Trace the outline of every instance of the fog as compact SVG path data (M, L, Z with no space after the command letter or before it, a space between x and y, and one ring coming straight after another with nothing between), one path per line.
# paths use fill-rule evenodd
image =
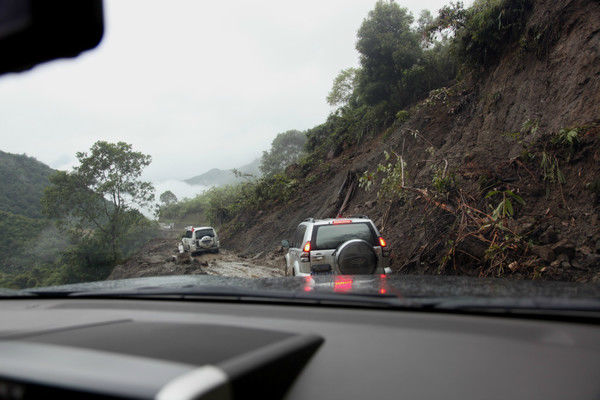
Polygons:
M161 194L166 191L169 190L175 194L178 200L181 200L185 198L192 198L205 191L208 187L200 185L190 185L182 181L174 180L164 180L166 181L154 182L155 191L157 202L160 195Z

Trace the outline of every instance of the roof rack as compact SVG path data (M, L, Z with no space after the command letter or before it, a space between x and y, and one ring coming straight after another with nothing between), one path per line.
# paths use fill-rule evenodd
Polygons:
M306 218L306 219L302 221L304 222L314 222L315 219L311 217L310 218Z
M348 218L368 219L369 219L369 217L365 215L353 215Z

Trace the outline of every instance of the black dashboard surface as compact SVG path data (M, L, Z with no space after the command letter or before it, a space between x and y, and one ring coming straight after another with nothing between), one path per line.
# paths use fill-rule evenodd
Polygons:
M21 299L3 301L0 310L0 345L18 354L21 347L47 345L49 349L73 349L75 354L79 351L91 351L97 356L131 363L131 369L120 376L121 384L135 384L140 393L151 394L178 373L208 364L226 365L227 359L305 334L324 339L288 389L285 399L363 399L367 398L422 399L442 398L449 399L533 399L600 398L600 329L597 325L464 315L306 306L178 301L134 300ZM135 372L135 363L142 360L159 371L162 365L170 371L158 380ZM10 356L0 357L0 376L10 369ZM94 370L83 375L93 387ZM110 386L110 373L101 384ZM112 394L119 394L117 384ZM243 397L239 390L235 397Z

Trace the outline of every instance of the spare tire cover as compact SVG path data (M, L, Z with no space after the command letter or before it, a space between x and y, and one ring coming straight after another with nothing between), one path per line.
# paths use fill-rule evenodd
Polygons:
M341 274L372 274L375 272L377 265L377 258L372 246L366 241L359 239L352 239L341 244L336 251L336 261Z
M207 235L207 236L202 237L199 241L199 244L201 247L208 248L213 246L214 240L212 237Z

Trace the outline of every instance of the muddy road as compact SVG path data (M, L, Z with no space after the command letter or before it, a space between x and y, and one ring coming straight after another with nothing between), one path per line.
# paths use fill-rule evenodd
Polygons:
M177 247L179 243L177 239L169 238L158 238L150 241L134 256L121 265L116 266L107 280L170 275L194 275L203 274L232 277L249 278L262 278L283 276L283 256L279 257L247 258L238 255L231 251L223 249L217 254L208 253L191 256L187 253L179 254Z

